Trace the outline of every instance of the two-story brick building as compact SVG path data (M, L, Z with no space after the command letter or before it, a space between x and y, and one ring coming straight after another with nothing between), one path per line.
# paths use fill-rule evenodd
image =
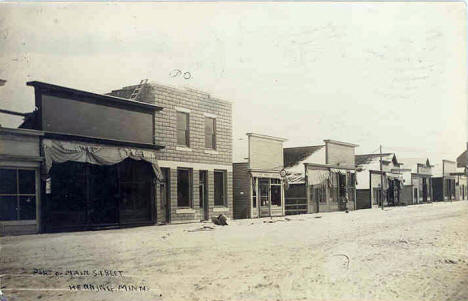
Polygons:
M355 148L359 145L333 140L324 140L324 145L301 147L284 148L284 161L289 187L286 191L286 214L309 213L344 210L355 210L356 187L355 166Z
M164 109L156 112L154 121L155 143L166 147L157 153L157 157L164 179L157 188L158 200L158 221L166 223L179 223L200 221L222 214L232 217L232 103L211 96L207 93L189 88L181 89L153 83L144 83L139 85L125 87L121 89L112 91L111 95L126 98L132 98L138 101L153 104Z

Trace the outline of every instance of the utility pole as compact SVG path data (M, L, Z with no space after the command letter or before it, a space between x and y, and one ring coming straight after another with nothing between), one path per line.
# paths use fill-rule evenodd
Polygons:
M380 166L381 184L381 189L380 193L381 197L381 206L383 211L384 209L384 200L383 195L384 197L383 188L384 190L383 181L383 177L382 160L382 145L380 145Z

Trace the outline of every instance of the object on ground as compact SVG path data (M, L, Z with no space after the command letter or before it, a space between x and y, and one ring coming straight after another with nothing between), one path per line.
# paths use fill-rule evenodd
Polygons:
M212 217L212 222L217 225L228 225L227 221L227 217L223 214L221 214L217 217Z

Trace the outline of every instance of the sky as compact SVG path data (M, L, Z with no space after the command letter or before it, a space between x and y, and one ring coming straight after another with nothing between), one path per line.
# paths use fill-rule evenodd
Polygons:
M377 152L380 144L385 152L395 152L401 157L429 157L432 163L446 159L453 160L467 148L467 107L466 16L464 3L411 2L407 3L295 3L291 2L235 3L201 3L0 3L0 79L7 79L6 85L0 88L0 108L24 112L34 110L34 89L25 85L27 81L36 80L99 93L105 93L146 79L171 86L195 88L233 102L233 159L238 162L247 156L247 131L286 138L285 147L322 144L324 139L333 139L358 144L357 153ZM21 119L0 114L1 126L16 127ZM191 78L173 77L175 69L191 73Z

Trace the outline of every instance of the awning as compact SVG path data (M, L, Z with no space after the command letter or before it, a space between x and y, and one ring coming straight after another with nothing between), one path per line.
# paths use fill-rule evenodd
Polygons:
M308 173L308 179L309 185L317 185L321 184L326 183L330 176L330 172L328 170L324 170L317 169L315 170L309 170Z
M162 180L163 177L155 155L155 151L144 150L135 148L125 147L111 146L79 142L44 139L43 142L43 146L45 161L45 172L48 174L54 162L59 163L70 161L72 161L97 165L114 165L128 158L136 160L143 160L151 164L154 172L157 179Z

